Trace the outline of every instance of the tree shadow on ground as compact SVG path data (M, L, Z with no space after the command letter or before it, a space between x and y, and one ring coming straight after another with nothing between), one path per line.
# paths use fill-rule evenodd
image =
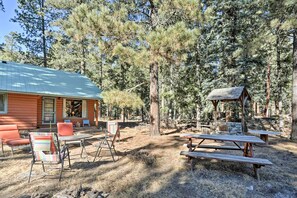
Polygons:
M47 184L45 188L35 186L39 182L43 182L46 180L34 180L32 189L25 191L28 192L35 190L42 190L50 192L56 192L64 188L71 186L88 185L100 190L110 192L112 197L254 197L296 197L297 193L297 189L294 182L297 180L296 172L297 166L296 161L297 155L291 151L279 149L277 146L288 142L296 148L296 144L282 139L276 138L271 139L272 146L266 147L255 147L255 157L265 158L275 163L271 166L264 166L260 171L261 181L257 181L254 177L252 166L248 164L244 164L200 159L195 162L195 171L191 171L187 162L187 158L179 155L181 150L188 150L181 147L188 140L172 134L155 138L151 141L147 142L141 142L126 150L118 150L120 159L115 162L110 158L94 162L74 162L72 166L75 172L65 172L63 182L53 181L57 184ZM12 181L1 189L9 188L9 185L17 185ZM21 185L26 188L31 186L25 183ZM133 139L127 139L127 142L132 141L138 141ZM230 151L233 153L239 155L238 151Z

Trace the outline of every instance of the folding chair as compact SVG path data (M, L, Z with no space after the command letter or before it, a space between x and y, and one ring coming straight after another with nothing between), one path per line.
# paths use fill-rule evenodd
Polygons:
M17 125L0 125L0 141L2 152L3 156L4 155L4 151L3 146L5 144L9 146L11 148L12 154L13 156L14 148L16 147L29 146L30 144L29 139L23 138L21 138Z
M61 150L57 135L56 133L31 132L29 135L30 138L29 138L32 151L33 160L31 162L30 172L29 176L28 183L30 182L33 166L36 162L37 163L41 162L43 169L44 173L45 171L44 163L53 164L61 164L61 168L60 172L59 181L61 181L62 173L64 169L64 161L68 156L69 168L71 168L71 166L69 152L68 148L65 144Z
M109 150L110 153L114 162L115 162L114 156L115 155L113 154L117 155L115 148L115 142L117 137L119 137L119 129L118 127L114 134L108 132L108 131L106 132L104 137L100 138L99 137L99 142L92 144L97 147L98 147L93 161L94 162L97 156L100 156L100 154L103 148L104 149ZM113 153L114 151L114 154Z
M57 127L58 135L61 136L74 136L73 124L71 123L65 123L59 122L58 124L57 122ZM84 140L81 140L77 141L67 141L66 144L80 144L81 150L80 156L82 159L83 150L85 147Z
M83 120L83 128L86 124L87 125L90 127L90 123L89 120Z
M113 135L118 134L116 135L119 139L120 142L120 134L118 122L110 121L108 121L107 124L107 128L106 135Z

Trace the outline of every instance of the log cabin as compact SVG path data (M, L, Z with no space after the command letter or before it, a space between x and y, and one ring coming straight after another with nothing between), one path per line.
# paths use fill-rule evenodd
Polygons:
M89 120L91 126L98 125L98 115L101 90L85 76L80 74L32 65L4 61L0 61L0 125L17 124L19 129L32 129L53 126L58 122L63 122L69 120L74 123L79 123L82 125L83 120Z

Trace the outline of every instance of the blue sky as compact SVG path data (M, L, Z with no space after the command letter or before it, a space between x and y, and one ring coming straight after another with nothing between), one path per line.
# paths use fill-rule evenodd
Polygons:
M16 23L10 22L11 21L9 20L15 16L15 11L13 11L17 8L17 4L16 0L3 0L5 11L5 12L0 11L0 43L3 43L4 41L4 36L9 34L9 32L13 31L22 32L22 30L20 26Z

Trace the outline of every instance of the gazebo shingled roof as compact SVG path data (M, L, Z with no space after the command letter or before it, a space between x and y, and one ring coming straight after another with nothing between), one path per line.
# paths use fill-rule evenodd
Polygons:
M243 131L247 133L247 129L244 116L245 112L244 110L245 106L246 100L251 100L251 98L248 92L244 86L241 86L239 87L223 88L219 89L215 89L212 91L210 93L207 98L207 100L209 100L213 103L214 107L214 121L216 126L217 124L217 106L220 101L223 102L238 101L241 103L242 111L242 123Z
M241 86L239 87L223 88L219 89L215 89L211 91L207 98L207 100L216 101L233 101L240 100L240 97L243 95L247 96L250 101L251 98L246 89L244 86Z

